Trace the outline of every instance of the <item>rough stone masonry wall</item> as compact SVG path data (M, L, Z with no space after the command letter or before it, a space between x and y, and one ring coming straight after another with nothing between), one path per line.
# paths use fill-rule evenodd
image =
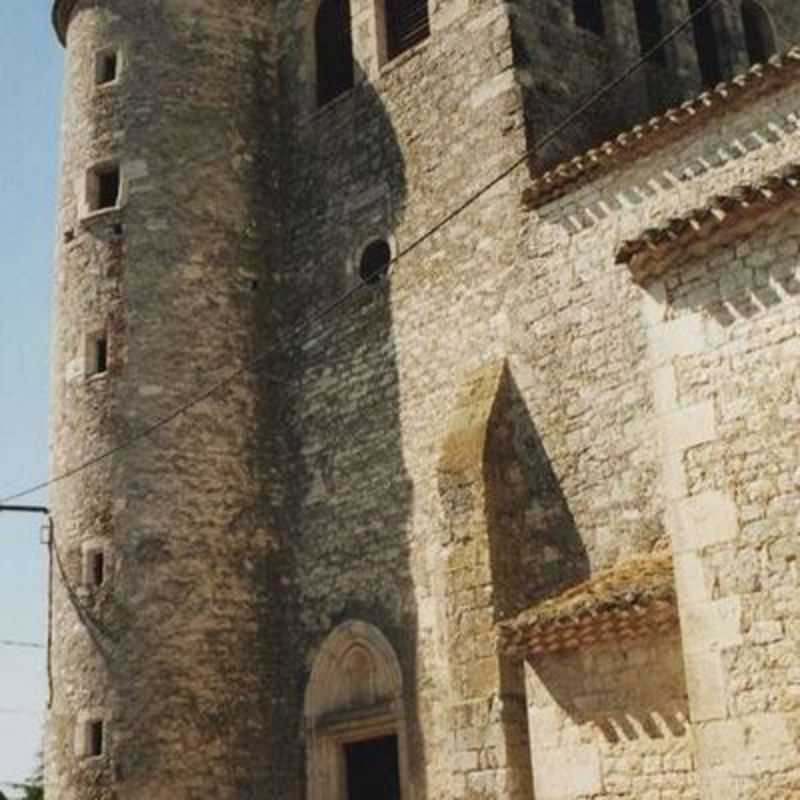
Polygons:
M526 672L535 796L537 800L611 800L692 800L700 797L696 784L693 738L689 714L680 637L677 631L672 636L601 645L582 651L571 651L537 659L526 665Z
M657 371L661 405L672 408L674 424L691 424L693 446L685 451L682 468L673 469L672 488L677 498L671 518L688 672L705 794L710 797L785 798L800 792L800 588L797 526L800 519L800 446L797 435L800 407L800 227L795 213L779 224L763 225L730 245L710 248L706 254L689 255L681 266L648 288L665 321L653 344L673 340L672 356Z
M292 690L300 722L304 684L322 643L339 622L358 618L376 625L394 647L403 670L411 790L416 798L449 798L453 785L453 721L448 709L462 690L449 684L447 631L443 627L444 576L438 556L441 546L434 516L436 436L408 436L401 414L408 404L399 372L394 289L384 284L364 291L306 333L298 364L303 386L293 425L297 453L286 507L296 565L293 657L299 677ZM283 175L287 319L305 320L344 290L359 283L358 263L363 247L373 238L388 238L396 254L523 150L518 93L512 80L509 25L501 4L448 1L430 5L432 37L387 65L379 63L373 3L352 3L358 87L320 110L313 109L313 70L308 64L310 15L305 5L286 3L284 17L292 26L283 41L281 65L286 158ZM479 232L483 221L513 240L513 224L504 231L503 212L517 197L497 197L457 223L451 239L429 243L394 267L416 285L409 308L421 346L404 345L423 360L414 369L414 406L427 405L435 384L451 382L423 365L436 346L437 320L423 318L446 302L441 293L433 303L423 299L435 265L446 282L449 265L467 261L474 244L484 236L494 252L494 234ZM415 462L414 482L410 479L409 461Z
M446 597L442 541L442 514L433 467L467 376L489 360L507 358L510 372L567 505L591 570L667 542L665 514L672 501L659 441L661 424L644 290L634 285L626 268L614 262L620 243L725 189L774 169L793 157L798 139L796 92L779 97L755 102L748 111L710 124L696 136L570 194L514 226L511 211L517 188L512 182L483 200L419 251L416 258L403 259L393 275L391 301L392 335L399 382L398 431L402 440L403 466L414 488L409 558L413 567L413 590L423 623L417 675L422 706L438 691L435 708L445 729L448 710L448 662L443 644L450 636L439 598ZM429 777L444 774L436 727L427 724L423 715L422 733L426 743L430 797L449 797L447 786ZM324 335L339 348L356 323L352 313ZM371 413L371 392L366 388L355 406ZM465 772L480 781L481 767L462 765ZM331 376L342 364L334 359L328 368ZM377 480L375 492L391 485ZM673 436L673 448L687 441Z
M678 558L676 567L691 718L695 725L700 797L787 797L797 790L796 702L792 688L797 661L792 558L797 452L781 442L793 434L786 423L776 424L777 405L790 415L796 402L797 289L792 230L783 227L716 253L713 249L677 267L666 283L635 292L642 319L631 330L645 329L651 376L650 439L662 442L656 502L664 504L666 529ZM690 139L587 186L542 209L538 237L552 236L587 248L571 261L561 249L557 264L570 263L576 285L599 268L609 281L615 273L613 254L620 243L737 184L750 182L796 158L798 93L792 89L778 98L757 102L745 113L725 117ZM747 539L742 531L763 522L761 543ZM753 459L772 479L739 465ZM778 654L768 656L770 639ZM761 508L750 497L761 495ZM755 363L765 371L753 374Z
M58 597L57 702L51 726L50 791L60 798L131 796L246 796L261 791L288 798L302 797L302 695L315 655L337 623L353 618L375 623L396 650L403 671L413 800L444 800L466 786L474 797L492 797L494 768L474 755L504 700L490 691L483 716L463 719L464 757L456 759L454 712L465 694L450 668L454 641L470 642L458 614L447 614L448 583L444 515L435 474L441 447L468 376L492 360L507 360L522 417L557 488L559 518L579 541L588 570L666 542L664 519L675 452L654 447L666 412L657 389L654 340L681 364L673 331L613 257L621 242L716 193L789 160L797 148L797 94L762 101L736 118L710 124L694 138L591 184L528 216L518 210L522 175L501 184L396 265L391 284L365 290L289 348L297 323L356 281L359 250L373 236L388 236L399 251L524 150L520 96L512 77L509 20L501 4L445 0L431 5L432 37L390 65L379 65L371 4L354 2L356 53L363 80L357 89L316 113L309 104L308 15L288 1L281 8L281 106L267 44L272 39L260 5L170 0L126 22L126 3L82 3L72 25L63 228L75 225L75 196L87 159L120 153L132 170L119 283L99 279L115 254L94 226L61 255L60 334L55 360L54 465L58 469L166 413L207 377L274 342L282 346L300 390L255 380L209 404L83 485L55 497L75 572L82 536L109 537L120 600L132 624L115 645L121 670L108 679L62 594ZM91 400L89 386L68 387L63 377L81 350L83 324L114 315L119 302L127 336L112 342L111 397ZM108 115L84 96L91 52L106 36L107 25L133 44L130 76L117 111ZM78 763L69 752L76 712L96 705L112 714L111 750L101 763ZM530 508L513 535L529 535L533 554L560 533L529 486ZM710 760L731 743L728 758L746 764L743 717L735 707L721 738L698 742ZM274 258L271 155L281 152L281 267ZM560 576L541 568L530 592L552 591ZM474 606L486 611L493 587L474 585ZM97 408L120 410L105 430L93 415ZM268 132L279 110L285 137L279 147ZM145 702L166 682L165 705ZM780 591L765 591L751 601L778 602ZM464 531L478 545L487 530ZM737 651L743 659L761 651L749 646Z
M528 143L530 149L595 92L603 88L643 56L632 0L601 0L606 29L601 35L576 25L571 1L563 0L517 0L509 5L512 22L516 73L523 92ZM583 153L619 133L644 122L704 90L698 64L698 50L692 26L687 27L665 46L663 64L654 57L613 92L579 124L570 126L536 153L530 164L535 173ZM750 67L743 29L740 1L722 0L713 9L721 71L725 80ZM768 1L761 4L770 16L773 42L778 50L788 49L800 36L800 20L795 4ZM691 14L688 0L657 0L664 36L682 24Z
M253 290L268 272L275 239L271 130L275 74L271 48L272 24L265 3L192 0L132 4L125 0L79 0L68 28L59 254L53 356L52 467L57 474L124 442L248 359L267 340L263 294ZM48 796L65 800L136 798L262 797L276 791L292 767L280 747L281 634L278 548L271 532L266 479L270 441L263 404L270 403L271 386L250 374L147 439L56 488L51 498L61 565L54 597L54 701L48 722L46 777ZM86 205L87 172L95 165L119 164L123 181L119 207L91 215ZM101 329L108 334L110 365L105 375L89 376L86 337ZM82 556L86 545L105 548L106 580L98 589L83 575ZM118 54L119 76L112 84L96 86L96 57L110 49ZM97 756L87 749L88 723L104 723L103 752Z

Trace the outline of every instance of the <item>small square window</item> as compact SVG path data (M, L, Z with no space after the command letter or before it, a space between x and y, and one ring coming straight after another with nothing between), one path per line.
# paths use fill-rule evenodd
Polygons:
M121 176L119 165L107 165L100 167L96 167L89 172L87 182L87 206L89 213L93 212L117 208L120 202Z
M104 374L108 371L109 357L108 338L105 332L92 334L87 338L86 347L86 372L87 376L92 376Z
M119 70L119 56L116 50L107 50L98 54L96 60L96 68L95 79L96 85L101 86L112 83L117 79Z

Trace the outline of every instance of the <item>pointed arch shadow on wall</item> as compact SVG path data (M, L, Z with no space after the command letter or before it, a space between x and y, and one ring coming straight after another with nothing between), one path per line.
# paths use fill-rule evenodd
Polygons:
M554 591L585 579L589 573L589 560L567 500L549 456L507 362L503 360L484 365L467 379L451 419L439 462L439 484L446 517L453 519L448 498L454 490L473 484L481 485L486 541L490 563L496 620L507 618Z
M509 787L508 800L532 800L533 787L523 665L503 655L498 646L494 624L530 605L533 600L567 583L579 582L588 572L588 560L566 500L523 397L505 360L486 364L467 378L451 417L438 462L438 484L443 516L443 549L445 556L445 605L455 747L453 781L464 781L468 796L483 797L480 787L470 785L471 774L459 774L459 764L469 763L471 741L483 742L482 758L494 766L493 784Z

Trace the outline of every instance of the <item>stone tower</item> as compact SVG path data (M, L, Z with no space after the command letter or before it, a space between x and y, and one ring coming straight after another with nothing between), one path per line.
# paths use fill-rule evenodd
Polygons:
M168 0L136 4L123 0L56 0L53 17L67 53L53 380L53 469L116 449L210 381L225 376L263 347L268 329L264 287L273 256L275 179L272 158L275 76L272 61L270 5L262 0ZM59 798L206 797L265 797L265 785L280 786L281 763L265 732L282 727L267 719L279 713L278 705L261 706L258 698L273 697L271 665L279 663L277 607L264 594L278 585L276 560L271 559L263 478L270 451L261 403L270 392L246 375L150 438L106 458L52 498L56 529L57 576L54 603L54 694L48 733L48 795Z
M796 796L800 780L797 553L800 269L798 217L800 50L787 50L800 34L800 10L781 0L571 0L55 0L55 24L68 53L53 380L53 473L91 464L54 488L55 552L53 703L47 742L47 789L54 800L304 800L584 800L589 797L767 800ZM560 122L651 50L651 61L563 129Z

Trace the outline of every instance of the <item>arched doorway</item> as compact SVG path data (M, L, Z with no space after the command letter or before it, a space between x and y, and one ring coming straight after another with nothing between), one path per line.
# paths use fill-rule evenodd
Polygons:
M315 660L305 697L305 722L308 758L308 800L373 800L377 796L389 800L411 800L407 769L406 735L402 699L402 675L398 659L391 645L378 629L364 622L352 621L343 624L333 631L323 645Z

